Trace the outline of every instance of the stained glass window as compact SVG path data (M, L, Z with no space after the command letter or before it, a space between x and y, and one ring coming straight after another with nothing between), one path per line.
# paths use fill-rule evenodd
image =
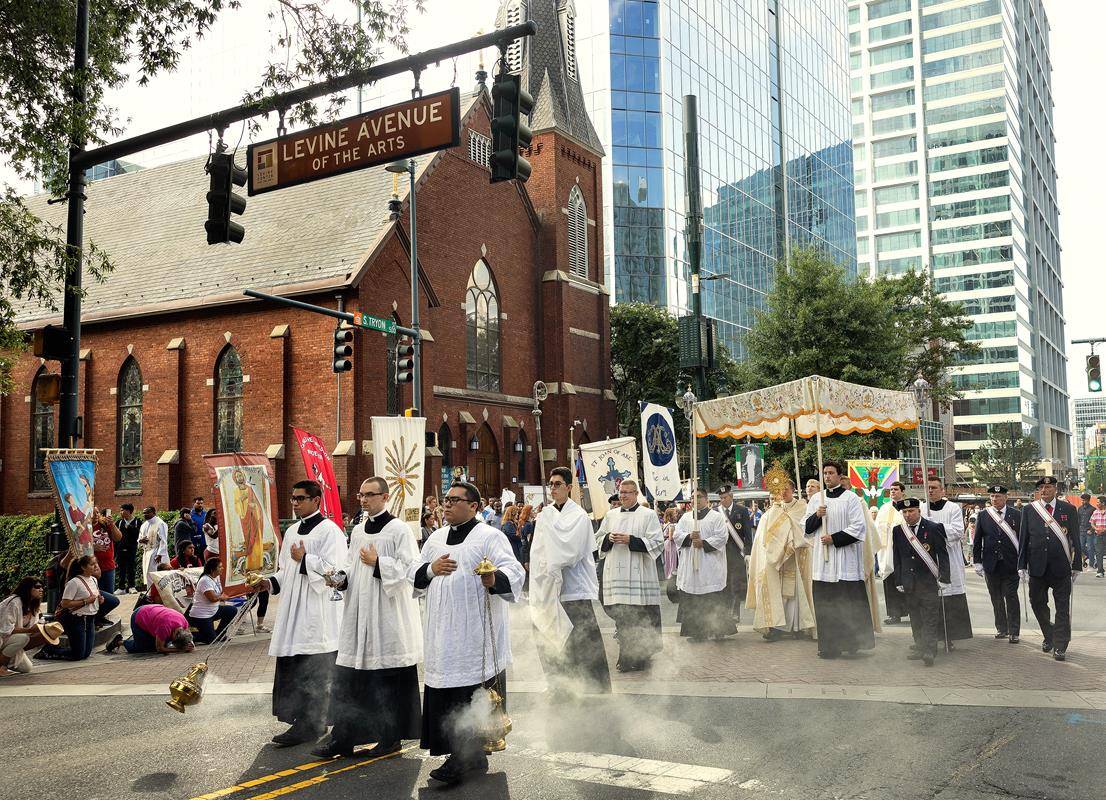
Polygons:
M143 422L142 409L143 397L141 372L135 358L128 358L120 373L117 389L117 489L141 489L142 479L142 440Z
M469 389L500 392L499 322L500 316L497 293L493 276L486 263L482 259L475 264L469 279L465 303L467 338L467 367L466 382Z
M31 387L32 487L32 491L46 491L51 489L45 466L45 450L55 447L55 432L54 411L51 405L40 402L38 398L38 385L40 380L46 373L44 366L36 375Z
M219 357L216 368L215 429L215 453L228 453L239 452L242 448L243 410L243 374L239 355L233 346L227 346Z

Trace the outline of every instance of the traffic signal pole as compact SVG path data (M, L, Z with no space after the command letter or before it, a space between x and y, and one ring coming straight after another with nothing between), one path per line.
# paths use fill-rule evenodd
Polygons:
M700 287L703 214L699 173L700 169L698 139L697 96L687 94L683 99L683 119L685 146L686 237L690 274L691 296L691 312L695 320L696 332L700 343L698 363L695 369L696 397L701 401L707 399L707 354L703 352L702 341L703 320ZM699 461L698 473L705 479L708 475L707 439L699 439L694 457Z
M83 434L78 413L79 363L81 328L81 292L83 272L83 219L85 208L85 169L211 130L221 132L232 124L275 111L283 111L304 102L408 72L418 73L428 67L458 56L490 47L505 51L513 40L534 35L538 28L532 20L527 22L322 81L297 89L219 111L95 148L86 150L87 140L76 130L70 131L70 151L67 194L68 206L66 239L67 263L63 303L65 353L61 360L61 381L59 405L58 447L76 447ZM88 60L89 0L76 0L76 15L72 101L75 110L87 106L87 87L84 79ZM292 306L352 322L354 315L247 290L246 295ZM418 342L418 330L396 327ZM416 376L415 391L421 395L421 387ZM412 225L412 248L414 244L414 230ZM417 315L411 323L417 327Z

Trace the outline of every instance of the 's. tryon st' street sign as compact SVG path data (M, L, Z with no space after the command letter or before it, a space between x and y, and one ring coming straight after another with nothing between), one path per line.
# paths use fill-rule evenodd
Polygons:
M395 321L391 319L377 317L359 312L353 312L353 324L358 327L378 331L389 334L395 334L397 329L397 325Z
M254 195L455 146L460 142L460 90L456 88L421 97L336 122L251 145L248 149L248 194Z

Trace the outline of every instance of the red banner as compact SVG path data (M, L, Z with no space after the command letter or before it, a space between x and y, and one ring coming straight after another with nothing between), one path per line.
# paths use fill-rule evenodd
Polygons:
M299 445L308 479L318 482L323 489L321 513L340 527L343 525L340 495L330 456L322 442L317 436L293 427L293 431Z
M262 453L235 453L204 456L217 497L219 511L217 520L223 565L223 586L229 595L243 592L248 572L258 572L268 576L276 572L280 543L279 517L275 478L270 460Z

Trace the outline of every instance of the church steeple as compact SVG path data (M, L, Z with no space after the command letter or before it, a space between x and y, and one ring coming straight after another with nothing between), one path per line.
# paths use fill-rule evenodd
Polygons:
M521 75L523 86L536 101L530 120L530 128L535 134L554 129L566 134L601 156L604 151L587 112L580 84L576 58L575 25L575 9L573 0L501 0L496 22L497 29L532 20L539 26L536 35L514 43L505 54L509 71Z

